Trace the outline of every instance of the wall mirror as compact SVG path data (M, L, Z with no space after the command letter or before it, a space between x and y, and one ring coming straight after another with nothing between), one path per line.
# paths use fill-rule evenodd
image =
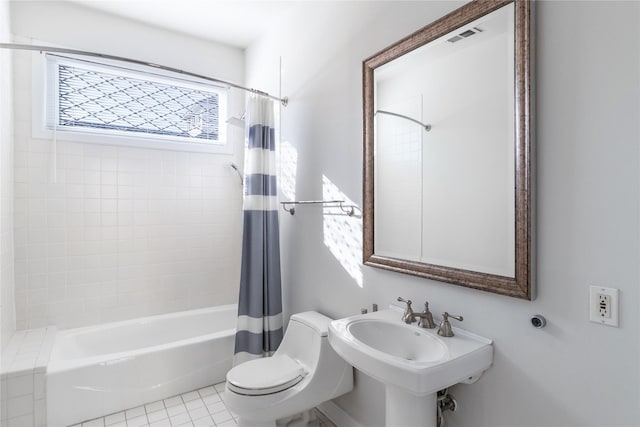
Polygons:
M524 299L533 299L531 195L531 3L527 0L476 0L465 5L369 58L363 62L364 141L364 264Z

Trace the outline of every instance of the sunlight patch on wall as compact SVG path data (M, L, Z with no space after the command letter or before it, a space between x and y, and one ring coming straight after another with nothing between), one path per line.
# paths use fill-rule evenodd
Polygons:
M279 169L280 173L279 182L279 187L284 200L295 200L296 192L296 178L298 154L296 149L287 141L285 141L280 144L279 151Z
M359 287L363 288L363 275L361 267L362 257L362 226L361 215L348 216L345 212L338 207L325 207L323 214L323 226L324 244L347 272L354 280ZM356 206L356 204L350 199L333 183L327 177L323 175L323 200L345 200L344 206Z

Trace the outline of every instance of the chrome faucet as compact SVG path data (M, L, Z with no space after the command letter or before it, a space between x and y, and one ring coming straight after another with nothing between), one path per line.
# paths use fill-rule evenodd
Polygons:
M429 303L425 301L423 313L420 313L422 314L415 316L420 318L420 320L418 324L419 327L424 328L431 329L435 328L435 325L432 314L429 309Z
M432 329L435 328L435 323L434 323L432 314L429 310L428 306L428 302L425 302L425 307L422 313L415 313L412 308L411 303L412 305L412 300L406 300L398 296L398 301L406 303L407 305L404 312L402 317L402 321L408 324L412 324L418 319L420 319L418 326L424 328Z
M406 323L410 324L415 321L414 313L411 305L413 301L409 300L406 300L398 296L397 301L406 303L406 307L402 316L401 320Z
M445 337L450 337L454 336L451 325L448 319L450 317L459 321L463 321L463 316L453 316L446 312L442 314L443 318L438 331L438 335Z

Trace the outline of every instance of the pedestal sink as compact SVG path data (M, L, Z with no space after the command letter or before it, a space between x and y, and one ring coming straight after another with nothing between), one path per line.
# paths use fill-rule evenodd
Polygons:
M436 396L438 391L458 383L473 383L491 365L493 358L493 341L454 327L454 336L445 338L437 335L437 329L428 330L401 322L402 310L393 306L388 309L368 314L354 316L330 322L328 340L336 352L355 368L385 384L386 388L386 427L436 426Z

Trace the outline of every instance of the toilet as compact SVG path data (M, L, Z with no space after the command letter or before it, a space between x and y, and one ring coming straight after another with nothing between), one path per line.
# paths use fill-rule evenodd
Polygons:
M275 427L277 420L288 420L295 415L309 410L321 403L332 399L351 391L353 387L353 368L335 353L328 341L328 327L332 319L313 311L291 315L284 338L278 349L272 357L248 361L233 368L228 372L224 396L224 401L231 411L238 415L238 427ZM277 425L284 425L283 421Z

